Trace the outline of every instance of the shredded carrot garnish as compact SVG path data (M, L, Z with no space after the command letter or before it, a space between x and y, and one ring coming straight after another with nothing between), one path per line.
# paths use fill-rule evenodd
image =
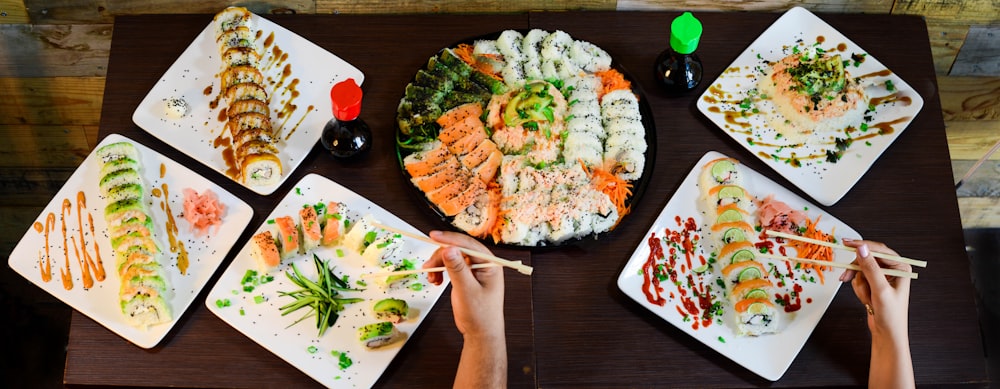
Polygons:
M453 49L454 53L461 59L475 69L496 79L501 80L499 76L495 74L491 67L488 64L477 61L473 55L474 47L468 44L460 44L455 48Z
M796 250L797 257L825 261L833 261L834 258L833 249L829 247L798 241L789 241L785 246ZM821 214L815 221L806 218L806 228L800 235L807 238L830 242L834 242L832 232L828 234L816 228L817 225L822 216ZM806 269L815 269L820 279L821 284L824 283L824 276L823 271L829 267L802 263L802 267Z
M626 201L631 194L631 184L608 171L600 168L588 168L581 160L580 163L584 170L590 176L592 184L597 190L609 196L612 202L615 206L619 215L619 221L630 212L630 207L625 204Z
M600 99L606 94L612 91L622 89L631 89L631 83L623 77L625 76L615 69L608 69L608 70L596 72L595 75L601 78L602 85L602 89L599 94L598 98Z

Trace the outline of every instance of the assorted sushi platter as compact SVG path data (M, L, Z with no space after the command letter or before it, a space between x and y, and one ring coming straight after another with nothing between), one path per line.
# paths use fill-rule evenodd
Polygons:
M143 145L120 135L112 134L105 138L75 171L11 252L9 266L31 282L108 329L140 347L149 348L156 346L185 312L211 277L253 216L250 206L224 189L187 168ZM221 213L218 224L204 232L191 225L184 216L185 190L213 194Z
M434 212L458 229L485 240L515 246L558 245L610 231L623 219L640 194L652 168L656 141L652 116L640 90L613 63L610 55L592 43L575 39L564 31L526 30L506 30L445 48L433 56L406 87L397 110L397 150L403 172Z
M417 235L419 231L367 199L322 176L310 174L294 185L236 256L209 293L205 303L210 311L240 332L327 387L371 387L433 307L447 285L434 286L417 275L380 275L390 271L418 269L438 247L379 227L384 224Z
M875 58L824 21L804 8L796 7L788 11L755 40L709 87L697 100L698 109L734 140L821 204L828 206L836 203L850 190L918 114L923 105L923 99L914 89Z
M628 296L667 322L762 377L775 381L783 375L822 317L841 285L837 278L842 270L809 266L770 259L775 256L807 256L806 248L793 242L766 236L764 230L783 230L797 235L810 234L835 243L839 237L861 238L856 231L812 204L734 159L717 152L709 152L698 161L660 213L618 277L618 286ZM827 260L847 264L854 259L852 252L826 252Z
M329 107L329 91L335 83L352 78L360 85L365 77L360 70L328 51L279 25L239 7L230 7L216 15L151 89L133 113L133 121L141 128L182 152L257 193L265 195L273 193L298 166L319 139L323 126L332 116ZM317 62L324 66L307 66Z

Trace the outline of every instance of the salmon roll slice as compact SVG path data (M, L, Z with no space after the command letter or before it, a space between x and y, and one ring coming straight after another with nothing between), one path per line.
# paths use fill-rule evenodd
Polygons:
M738 241L724 245L720 251L718 258L729 264L745 261L750 261L755 260L754 247L753 243L746 241Z
M485 137L473 150L461 157L460 162L461 160L462 165L471 170L473 169L490 157L494 150L499 150L494 142Z
M123 253L116 253L118 274L124 278L124 275L131 271L133 267L159 266L153 253L140 246L134 246L129 248Z
M256 68L251 66L244 65L238 66L230 67L221 74L221 80L222 88L226 89L240 83L253 83L263 85L264 79L264 75Z
M457 179L450 182L438 189L430 192L426 192L426 197L434 204L440 207L449 200L456 197L469 188L470 180L466 177L463 179ZM453 214L449 214L448 216L453 216Z
M735 304L737 324L737 334L744 336L754 336L777 332L778 328L778 311L774 304L767 298L753 298L749 299L745 299Z
M486 190L478 195L472 205L465 208L453 218L452 224L472 236L480 238L485 238L493 228L499 219L501 196L498 186Z
M343 204L335 202L330 202L326 208L326 212L322 218L323 222L321 244L324 246L331 246L339 243L350 226L350 222L345 213L346 208Z
M747 209L753 204L747 192L742 187L734 185L718 185L708 190L708 200L716 207L732 204L736 204L740 208Z
M756 279L765 278L768 273L761 263L754 261L743 261L728 265L722 270L723 280L726 285L726 290L731 290L738 283Z
M482 116L483 112L483 106L479 103L467 103L458 106L447 111L437 118L437 122L443 129L469 117L474 117L478 118Z
M225 89L225 93L226 100L230 105L237 101L253 99L253 100L268 101L268 94L266 90L262 85L254 83L243 83L237 84Z
M308 205L299 210L299 215L301 224L303 252L307 252L318 246L322 237L321 232L321 227L316 210L311 206Z
M742 185L742 175L739 168L739 161L732 158L720 158L708 162L703 167L699 180L699 185L703 191L721 185Z
M255 261L259 270L264 273L266 273L280 265L280 255L274 238L270 231L263 231L251 237L250 244L250 255Z
M759 298L764 299L769 299L772 294L773 284L770 280L764 279L753 279L737 284L732 290L730 294L730 299L735 303L747 299Z
M278 239L280 251L280 257L283 259L299 254L300 250L300 240L298 228L293 220L290 216L283 216L274 219L276 225L278 229Z

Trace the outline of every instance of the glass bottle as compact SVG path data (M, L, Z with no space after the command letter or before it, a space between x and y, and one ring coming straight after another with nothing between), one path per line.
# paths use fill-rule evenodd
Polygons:
M685 12L672 21L670 32L670 47L662 52L655 61L655 76L661 86L670 94L680 94L692 90L698 86L702 78L702 63L695 53L702 33L702 23L689 12Z
M353 78L349 78L334 85L330 91L332 109L334 117L325 125L320 139L322 144L334 157L343 158L351 158L367 152L371 148L372 134L367 124L359 118L363 93Z

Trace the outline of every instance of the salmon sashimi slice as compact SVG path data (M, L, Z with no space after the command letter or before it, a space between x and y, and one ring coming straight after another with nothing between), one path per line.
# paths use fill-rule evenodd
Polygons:
M437 204L442 211L448 216L454 216L466 209L475 202L479 195L486 191L486 184L476 179L470 179L467 186L457 195Z
M438 117L437 122L442 128L448 127L459 121L471 116L477 118L481 116L483 112L483 106L479 103L467 103L451 109Z
M429 174L437 170L433 167L445 162L450 158L454 158L453 154L450 152L444 144L439 144L436 148L411 154L404 158L404 165L408 173L412 176L421 176Z
M493 151L498 151L498 148L495 143L488 139L484 139L471 151L463 156L462 156L461 161L462 165L471 170L473 170L480 164L489 158Z
M429 175L411 178L411 181L419 188L426 193L432 192L456 180L463 179L469 177L468 172L463 171L458 165L447 169L443 169Z
M482 182L487 183L491 182L496 176L499 170L499 168L503 160L503 153L496 148L494 148L487 159L473 169L474 175L478 177Z
M463 157L474 150L482 141L487 139L484 131L478 134L472 134L461 139L450 145L449 146L449 150L454 154L460 158Z

